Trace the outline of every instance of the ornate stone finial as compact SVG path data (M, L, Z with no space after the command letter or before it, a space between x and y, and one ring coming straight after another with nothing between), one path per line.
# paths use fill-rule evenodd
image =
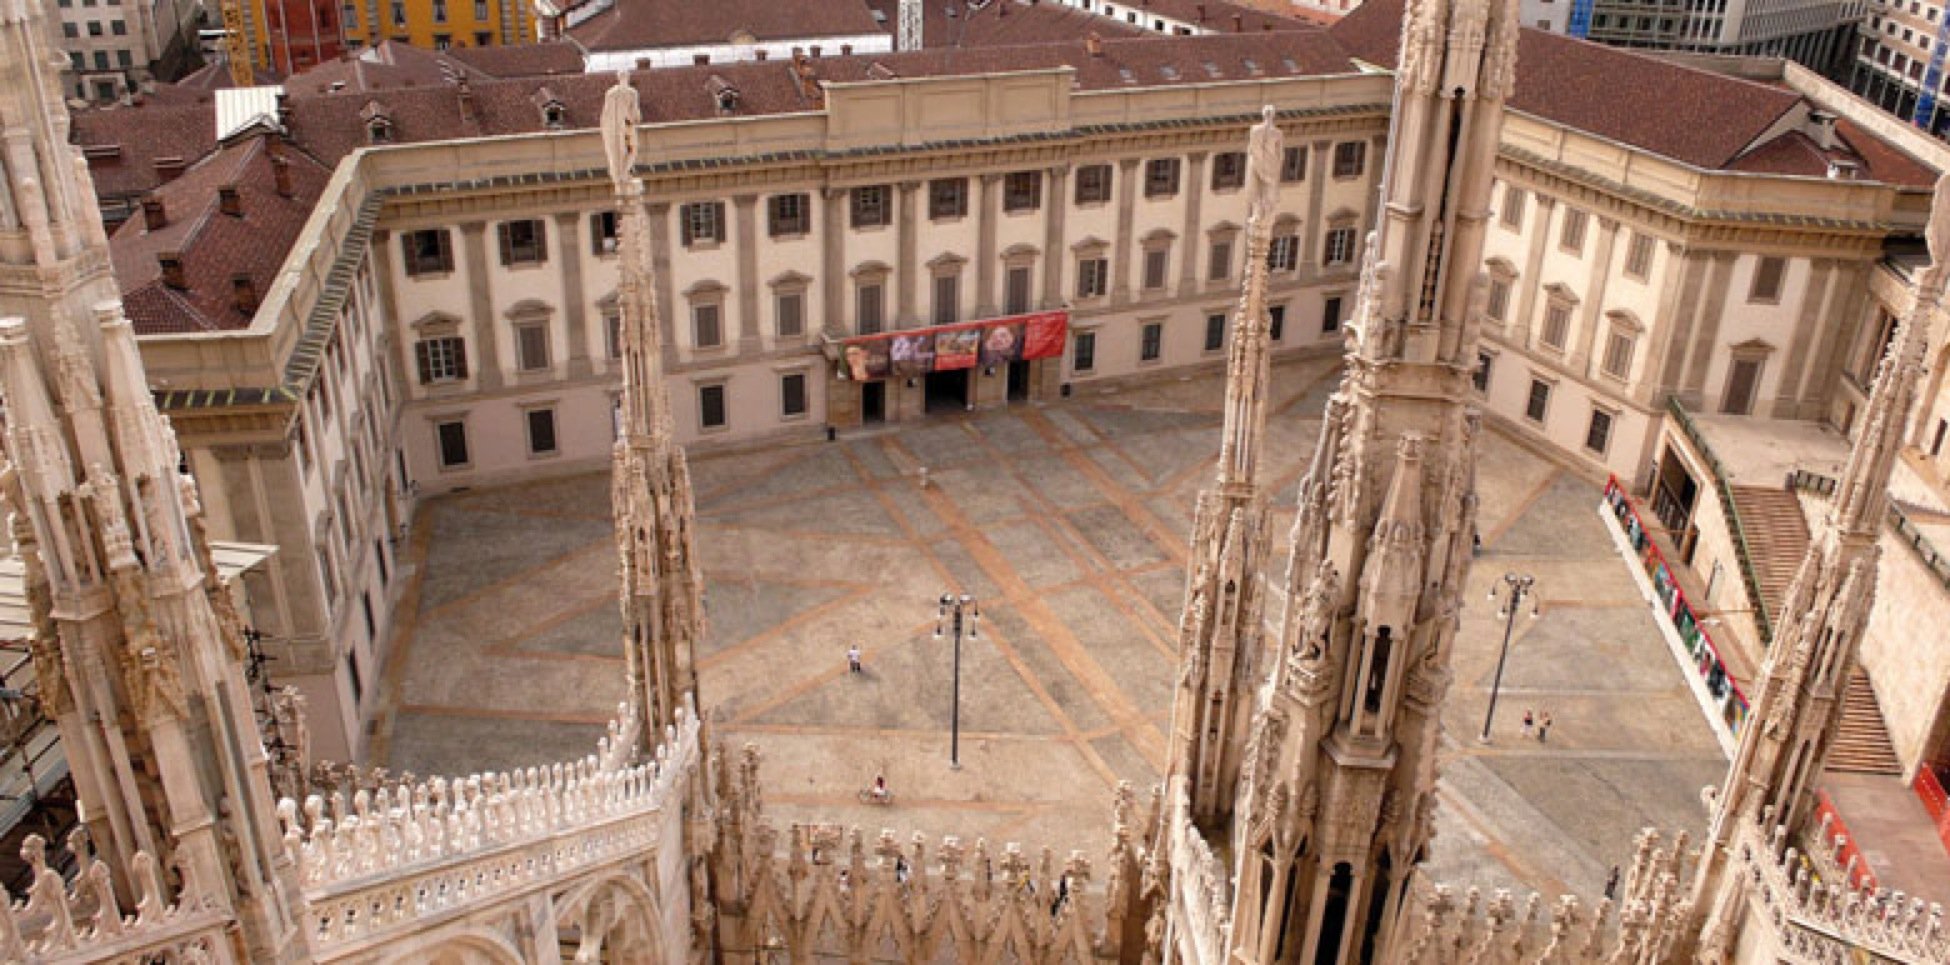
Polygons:
M642 118L638 93L631 84L629 70L619 70L617 74L617 83L606 92L600 118L600 125L609 172L618 192L628 192L628 185L635 183L634 169L638 154L639 135L638 128Z

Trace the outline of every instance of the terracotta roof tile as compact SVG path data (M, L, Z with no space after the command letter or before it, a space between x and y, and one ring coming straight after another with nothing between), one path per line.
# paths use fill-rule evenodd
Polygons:
M530 44L454 48L448 55L490 76L503 79L581 73L585 67L582 54L574 45L566 42L545 42Z
M1524 28L1519 43L1516 90L1508 104L1511 108L1702 168L1723 170L1773 127L1801 98L1792 92L1543 31ZM1357 56L1392 69L1399 43L1403 0L1369 0L1328 30ZM1682 120L1650 105L1687 105L1688 115Z
M734 34L743 33L758 41L847 36L888 32L870 14L863 0L615 0L615 5L567 31L575 42L592 51L648 49L728 42Z
M947 16L948 5L923 2L923 48L931 48L1024 45L1079 41L1093 31L1106 39L1141 36L1148 33L1138 27L1055 2L1025 4L1010 0L994 0L975 10L964 8L956 17ZM899 0L864 0L871 9L885 17L883 29L892 34L896 29Z
M154 164L158 158L179 158L186 166L195 163L217 147L214 104L202 102L184 105L145 104L104 110L77 111L72 115L71 140L85 150L98 198L128 198L147 192L161 183Z
M233 306L233 278L247 276L262 299L329 180L329 170L300 152L284 148L277 152L287 161L293 192L289 198L278 195L271 152L277 141L264 136L237 141L204 159L179 178L159 188L149 196L163 203L168 223L152 232L141 213L128 219L110 239L111 258L132 321L139 333L229 330L248 326L252 317ZM172 288L163 282L158 254L172 251L181 253L187 289ZM221 212L220 188L236 187L242 215Z

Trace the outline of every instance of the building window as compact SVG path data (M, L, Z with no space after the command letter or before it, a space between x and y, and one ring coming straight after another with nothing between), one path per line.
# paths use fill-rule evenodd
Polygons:
M1472 374L1472 383L1476 391L1480 393L1487 393L1490 383L1494 360L1494 356L1490 352L1479 351L1477 365Z
M1528 419L1539 424L1545 421L1552 389L1551 384L1543 380L1532 378L1526 404L1525 414Z
M932 317L934 325L948 325L959 321L959 272L946 272L935 275L933 279L933 294Z
M448 14L446 0L432 0L432 12L434 23L445 24L448 20Z
M1348 179L1361 177L1365 166L1366 142L1350 141L1337 144L1334 151L1333 176L1337 179Z
M1523 189L1513 186L1507 186L1504 193L1501 215L1503 225L1514 230L1521 229L1527 196Z
M693 344L697 349L706 349L722 347L723 341L721 306L717 300L693 301L692 312Z
M117 66L123 68L129 68L133 66L133 60L131 51L124 49L116 51Z
M1148 290L1156 290L1164 288L1167 282L1169 259L1169 248L1160 246L1147 247L1143 254L1143 289Z
M1560 246L1563 250L1577 254L1582 253L1588 218L1585 211L1567 206L1565 211L1560 234Z
M1604 411L1593 408L1584 443L1585 448L1593 453L1601 456L1606 453L1613 424L1613 415Z
M615 253L618 245L618 224L616 211L602 211L590 215L590 232L592 253L600 256Z
M450 34L439 33L433 35L433 49L440 51L445 51L451 49L452 45L452 39Z
M1108 287L1108 260L1101 255L1079 255L1078 263L1076 295L1079 300L1101 297L1106 294Z
M1722 407L1722 414L1739 415L1751 415L1760 380L1763 361L1759 358L1736 358L1732 362L1727 379Z
M856 288L856 332L863 335L880 333L884 326L884 286L878 282L860 283Z
M1511 279L1498 275L1492 275L1489 281L1485 310L1485 314L1490 318L1500 323L1507 322L1510 297L1512 288Z
M404 28L406 24L405 4L403 0L392 0L390 7L391 19L395 28Z
M489 5L488 0L475 0L474 5L474 17L477 22L485 22L489 20Z
M437 445L441 469L447 469L463 467L469 464L470 458L465 422L460 420L448 420L436 423Z
M1152 159L1146 163L1144 190L1146 198L1173 197L1178 193L1181 161L1176 158Z
M714 430L727 428L728 422L726 387L721 384L699 386L698 393L700 426L704 430Z
M1238 189L1244 186L1245 180L1246 158L1244 152L1222 152L1212 156L1211 190L1224 191Z
M775 324L777 336L781 339L793 339L802 338L804 334L804 292L799 290L777 292L775 299Z
M1327 233L1324 242L1323 261L1326 266L1335 266L1347 264L1352 258L1354 247L1354 228L1350 226L1331 228Z
M71 39L78 39L80 33L78 24L73 22L64 22L62 26L63 37Z
M1286 304L1269 306L1268 311L1268 337L1270 341L1278 342L1283 340Z
M1642 280L1648 278L1654 251L1654 239L1650 236L1634 231L1629 246L1624 269L1626 276Z
M551 455L557 453L556 425L555 412L553 408L528 409L525 414L528 440L528 451L530 455Z
M467 376L467 360L464 340L456 335L419 339L415 344L416 362L420 384L425 385L464 380Z
M1343 320L1344 304L1343 297L1337 295L1324 299L1321 330L1324 334L1339 331Z
M1140 361L1145 362L1157 361L1161 356L1163 322L1150 322L1142 325L1141 332Z
M780 379L781 411L781 419L793 419L805 416L808 411L807 376L802 372L783 374Z
M1299 238L1297 232L1288 231L1272 238L1268 251L1268 267L1270 271L1281 272L1289 272L1297 269Z
M966 216L967 208L968 182L966 178L950 178L931 180L929 188L929 218L935 220L959 219Z
M1603 361L1603 370L1605 374L1618 379L1628 379L1635 349L1636 337L1629 332L1615 329L1609 334Z
M1032 268L1026 264L1007 267L1005 277L1005 313L1011 315L1023 314L1030 311L1032 279Z
M1207 352L1215 352L1220 350L1224 347L1227 316L1222 313L1214 313L1207 316L1204 335L1203 350Z
M450 273L453 269L453 260L449 236L445 229L426 229L407 232L401 236L405 271L410 276L439 273Z
M1785 260L1779 257L1763 256L1758 259L1752 280L1748 297L1749 302L1777 303L1780 299L1785 267Z
M772 195L768 201L769 217L769 235L774 238L800 236L808 233L810 224L809 195L802 193Z
M1073 372L1084 373L1094 371L1096 336L1095 332L1077 332L1073 339Z
M725 207L722 201L687 203L679 207L679 214L681 243L686 247L723 243L725 236Z
M851 192L851 222L853 228L881 227L890 224L892 219L891 191L887 185L870 185L853 188Z
M501 263L505 266L540 264L546 260L546 225L539 219L526 219L501 223L498 227Z
M1308 159L1308 149L1304 147L1287 147L1284 152L1282 163L1280 179L1284 182L1297 182L1305 179Z
M104 36L104 31L101 22L92 20L87 22L87 32L88 36L95 37Z
M115 36L127 36L127 30L125 21L117 19L110 22L110 33Z
M1571 306L1568 302L1554 297L1546 306L1546 312L1541 334L1541 340L1544 346L1554 350L1562 351L1565 346L1570 322Z
M1037 210L1040 206L1041 188L1041 171L1022 171L1006 174L1004 182L1004 200L1003 207L1005 212L1021 212Z
M527 322L515 326L517 365L521 372L533 372L547 369L550 365L549 334L547 322Z
M1229 279L1232 250L1232 242L1229 238L1213 241L1210 248L1207 277L1212 281L1223 281Z
M1075 202L1078 206L1106 203L1111 200L1112 168L1110 164L1093 164L1080 166L1076 172Z
M622 335L620 314L618 309L612 307L603 311L603 319L605 331L605 337L606 357L610 359L620 359L622 354Z

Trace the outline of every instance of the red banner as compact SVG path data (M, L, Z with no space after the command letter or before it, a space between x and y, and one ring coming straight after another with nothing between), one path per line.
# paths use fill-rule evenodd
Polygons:
M1066 311L1049 311L950 325L908 330L844 339L842 351L849 376L858 382L926 374L1061 356L1066 340L1068 315Z

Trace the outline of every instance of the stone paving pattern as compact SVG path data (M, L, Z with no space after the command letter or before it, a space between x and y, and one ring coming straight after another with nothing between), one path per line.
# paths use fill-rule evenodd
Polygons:
M885 826L1102 854L1115 782L1156 783L1163 760L1192 505L1218 450L1222 388L1215 373L1078 399L849 433L840 441L700 458L693 463L710 630L699 656L702 691L718 738L761 747L772 819ZM1596 891L1640 826L1703 828L1699 787L1722 780L1725 763L1594 511L1600 489L1493 430L1484 434L1479 474L1485 552L1473 571L1445 720L1444 802L1430 867L1437 878L1493 887ZM547 762L587 754L623 690L606 474L591 474L429 499L415 521L375 760L419 775ZM1283 557L1293 495L1338 371L1331 360L1278 365L1264 470L1276 500L1276 555ZM1519 616L1491 744L1477 743L1503 626L1483 597L1506 569L1539 577L1541 616ZM952 644L932 640L936 599L943 590L977 595L984 619L962 655L961 770L947 768ZM1547 745L1522 738L1519 722L1525 707L1555 716ZM893 807L862 806L855 793L882 771L898 799ZM848 675L843 653L854 642L864 650L866 673Z

